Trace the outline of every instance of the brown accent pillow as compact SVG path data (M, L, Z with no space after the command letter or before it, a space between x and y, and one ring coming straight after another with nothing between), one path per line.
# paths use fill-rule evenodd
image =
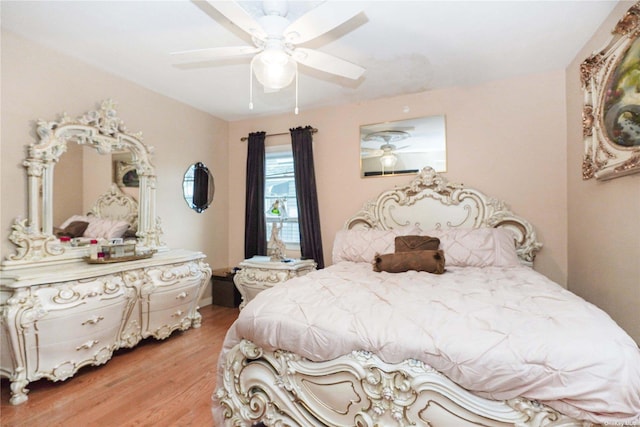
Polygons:
M408 235L406 236L397 236L395 239L395 253L423 250L439 250L440 240L436 237L413 235Z
M445 272L445 258L443 250L419 250L421 251L400 252L389 254L376 254L373 267L374 271L379 272L383 271L393 273L405 272L410 270L421 271L425 271L430 273L441 274Z
M54 234L58 237L62 237L64 236L73 238L78 237L82 237L89 224L88 222L78 221L72 221L65 229L60 229Z
M136 232L137 231L130 228L128 229L127 229L122 237L125 239L130 238L136 238Z

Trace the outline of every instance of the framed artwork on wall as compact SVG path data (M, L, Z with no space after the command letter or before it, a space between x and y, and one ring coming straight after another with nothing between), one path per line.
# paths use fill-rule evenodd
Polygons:
M612 33L611 39L602 50L593 54L581 64L581 81L584 94L583 119L583 135L585 147L582 169L584 179L595 178L599 180L606 180L634 173L640 172L640 3L635 3L617 24Z
M139 179L136 168L135 164L127 162L119 161L114 161L115 171L115 183L120 187L139 187Z

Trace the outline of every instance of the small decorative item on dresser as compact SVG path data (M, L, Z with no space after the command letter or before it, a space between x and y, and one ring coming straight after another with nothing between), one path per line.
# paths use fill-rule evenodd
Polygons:
M241 301L241 296L237 288L235 287L234 282L235 271L228 268L221 269L217 269L213 270L212 279L212 304L227 307L238 307Z
M253 258L247 259L239 264L240 269L235 275L234 282L242 297L241 309L259 293L264 290L286 281L294 277L301 276L315 270L317 266L316 262L312 260L286 259L282 261L271 261L270 257L266 256L254 256Z

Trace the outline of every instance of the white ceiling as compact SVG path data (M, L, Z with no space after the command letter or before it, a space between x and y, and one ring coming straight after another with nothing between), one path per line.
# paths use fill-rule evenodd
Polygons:
M299 105L301 110L447 87L471 85L489 81L565 68L589 39L615 6L615 1L372 1L360 2L363 12L330 32L304 45L358 64L368 70L357 82L299 66ZM295 94L293 85L275 93L264 93L260 87L254 88L254 109L249 111L249 56L216 62L196 67L177 67L169 53L192 49L243 45L252 46L251 37L231 23L208 3L199 1L2 1L0 10L2 27L150 89L229 121L293 111ZM290 2L290 19L294 19L322 1ZM242 0L241 5L252 14L260 14L260 2Z

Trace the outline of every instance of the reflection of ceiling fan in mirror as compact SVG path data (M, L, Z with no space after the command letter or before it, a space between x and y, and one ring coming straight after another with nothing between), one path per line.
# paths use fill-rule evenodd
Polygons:
M281 0L262 1L263 15L255 18L236 2L206 0L210 5L236 25L251 36L254 47L246 46L221 47L190 50L171 53L181 59L180 64L204 62L221 59L256 54L251 61L251 69L260 83L268 90L278 90L290 85L298 73L297 63L332 74L352 79L358 79L364 73L365 69L355 64L317 50L296 46L316 38L348 21L361 12L361 6L356 2L325 2L307 12L299 18L292 21L288 18L289 12L287 1Z
M408 138L411 136L408 132L397 130L385 130L383 131L373 132L363 137L362 141L377 141L382 142L379 148L375 149L372 148L362 147L362 156L365 158L393 156L395 151L409 147L409 145L398 147L391 142L397 142Z

